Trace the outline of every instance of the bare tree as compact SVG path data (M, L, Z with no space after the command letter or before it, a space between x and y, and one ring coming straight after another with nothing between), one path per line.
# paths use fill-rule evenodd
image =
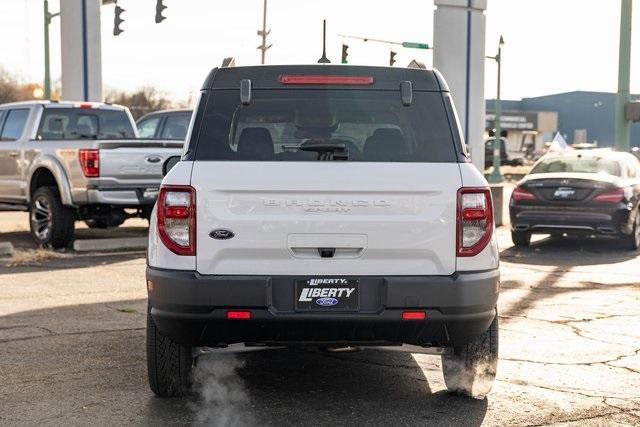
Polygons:
M106 102L122 105L128 107L131 111L135 120L147 113L159 110L166 109L173 107L173 102L162 92L152 87L144 87L132 93L114 90L109 92L105 98Z

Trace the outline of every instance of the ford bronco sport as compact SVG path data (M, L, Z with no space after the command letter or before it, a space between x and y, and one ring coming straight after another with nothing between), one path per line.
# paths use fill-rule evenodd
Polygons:
M445 381L449 390L469 395L487 393L495 377L498 348L498 319L496 309L499 285L498 256L489 188L481 173L469 163L449 89L439 72L422 69L323 65L229 67L214 69L206 80L187 134L185 152L164 178L150 224L147 277L149 304L147 331L148 372L151 390L160 396L178 396L188 392L190 371L200 351L236 344L270 346L419 346L441 355Z

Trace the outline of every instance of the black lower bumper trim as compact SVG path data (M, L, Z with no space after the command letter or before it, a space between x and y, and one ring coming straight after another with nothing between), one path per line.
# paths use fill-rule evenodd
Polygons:
M185 345L198 346L213 346L237 343L312 342L342 342L356 345L367 342L380 342L446 346L465 342L486 330L495 316L495 308L498 296L499 274L497 270L456 274L449 276L376 276L358 277L360 284L360 309L356 312L299 312L294 309L294 282L302 276L208 276L190 272L147 268L147 280L153 283L153 290L149 294L152 316L160 332ZM251 311L251 320L229 320L225 317L230 309L241 309ZM402 312L408 310L418 310L426 312L426 319L418 321L402 321Z

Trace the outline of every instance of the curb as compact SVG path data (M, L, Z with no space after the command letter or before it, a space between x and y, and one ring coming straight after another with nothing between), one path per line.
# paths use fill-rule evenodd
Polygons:
M75 240L73 244L73 249L78 252L100 251L111 250L121 250L146 249L148 240L145 236L138 238L117 238L95 239L87 239Z
M13 255L14 249L14 248L11 242L0 242L0 256L9 256Z

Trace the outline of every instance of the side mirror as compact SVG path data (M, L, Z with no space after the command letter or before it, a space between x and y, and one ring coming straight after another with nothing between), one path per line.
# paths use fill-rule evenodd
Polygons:
M162 167L162 173L163 177L166 176L169 171L181 160L181 156L172 156L168 158L167 158L163 164Z

